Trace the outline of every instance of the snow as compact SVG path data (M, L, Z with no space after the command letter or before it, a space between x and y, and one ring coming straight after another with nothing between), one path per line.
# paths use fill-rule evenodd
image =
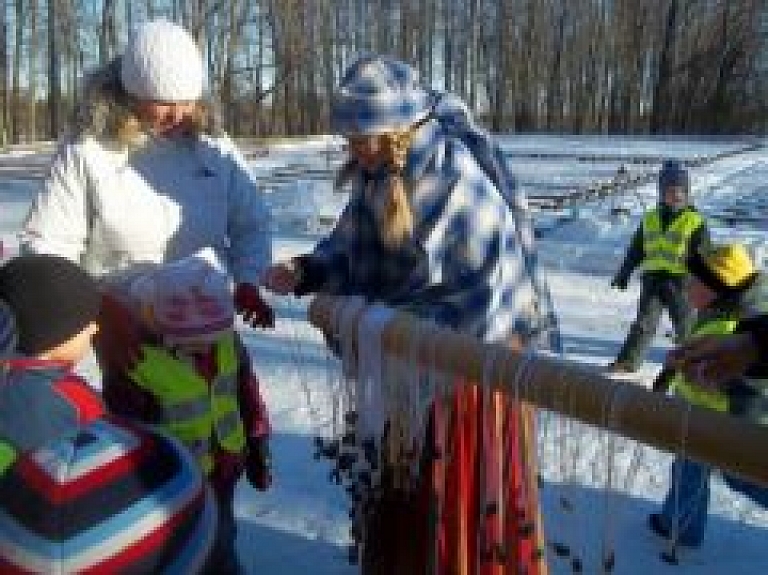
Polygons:
M657 200L652 176L665 156L675 156L691 162L695 205L709 218L716 239L745 242L764 268L768 255L768 150L747 139L723 139L538 136L504 136L501 142L522 184L532 196L556 196L613 179L620 165L641 184L615 197L600 198L536 213L540 258L546 270L562 324L567 358L596 366L607 364L614 356L634 316L639 287L635 280L625 293L610 289L610 279L644 210ZM768 514L726 488L716 475L713 481L712 512L703 548L682 552L677 567L659 560L664 546L646 527L647 514L656 510L668 484L669 454L542 411L540 430L543 512L548 536L567 543L584 564L584 573L601 572L601 553L615 549L615 574L652 573L703 574L732 572L747 575L764 574L768 558L765 542ZM332 423L332 380L338 364L325 348L321 335L305 321L307 300L271 297L278 319L272 332L241 327L263 387L273 426L274 486L264 494L240 483L235 505L240 524L238 547L249 574L356 574L357 570L346 562L348 535L347 507L343 490L328 480L329 463L314 458L313 437L329 433ZM274 230L275 257L282 258L310 249L343 206L344 196L331 190L332 171L343 158L339 139L321 138L251 150L247 156L278 218ZM0 237L7 255L17 248L16 234L38 182L33 179L0 179ZM641 372L630 380L648 386L670 344L670 326L665 319ZM550 553L549 564L552 574L572 573L569 560ZM574 509L567 513L559 502L565 497ZM82 369L92 375L92 365Z

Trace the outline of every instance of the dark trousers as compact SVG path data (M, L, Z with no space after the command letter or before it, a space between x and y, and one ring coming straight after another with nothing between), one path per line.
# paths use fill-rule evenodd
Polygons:
M212 552L207 562L203 575L238 575L244 573L238 558L235 545L237 529L233 506L235 489L233 485L232 489L214 489L218 508L218 529Z
M617 361L624 363L636 368L640 365L656 333L662 312L665 308L676 331L676 340L679 344L690 332L694 315L685 295L682 277L663 274L647 274L643 277L641 292L638 302L636 318L632 324L626 339L617 357Z
M678 456L673 463L669 490L662 505L661 518L662 524L671 534L676 541L686 546L697 547L701 545L707 523L710 497L710 481L711 469L708 465ZM723 472L723 480L732 490L745 496L764 508L768 508L768 488Z

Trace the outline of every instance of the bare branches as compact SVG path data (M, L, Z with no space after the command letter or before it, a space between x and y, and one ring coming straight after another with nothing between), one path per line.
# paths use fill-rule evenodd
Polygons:
M768 123L764 93L768 85L768 6L761 0L143 0L13 0L2 14L0 97L4 133L15 139L41 137L35 111L44 109L50 135L61 133L76 95L76 75L117 55L131 25L147 18L166 17L187 25L205 52L213 96L222 102L226 128L243 133L303 133L327 130L328 101L343 69L359 54L370 51L393 54L415 65L433 86L459 93L494 130L605 132L732 132L765 130Z

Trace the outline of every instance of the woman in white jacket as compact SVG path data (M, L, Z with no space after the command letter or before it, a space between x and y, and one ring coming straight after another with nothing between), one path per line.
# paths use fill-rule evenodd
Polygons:
M210 245L221 261L225 262L241 292L243 284L257 287L259 274L270 262L269 213L243 159L227 136L213 128L208 106L203 101L204 63L196 43L184 29L163 19L139 26L122 55L89 77L76 121L75 134L59 148L43 187L32 207L24 226L22 243L28 250L60 255L81 263L86 269L111 285L134 277L137 268L182 259ZM261 321L266 310L252 309ZM258 299L258 290L253 287L250 299Z
M102 280L104 286L100 336L95 343L103 378L104 397L109 408L131 418L143 411L135 393L127 393L125 374L138 358L142 343L149 340L121 300L134 278L153 266L185 258L211 246L234 280L234 308L254 326L271 327L274 315L260 295L258 277L271 260L268 211L244 161L230 140L211 125L213 116L203 99L204 63L196 42L186 30L168 21L160 20L139 25L123 54L87 78L73 137L64 142L55 156L49 174L26 219L22 236L22 250L60 255L82 264L86 270ZM219 561L219 572L235 572L233 517L228 513L228 549ZM245 350L240 345L241 369L251 369Z

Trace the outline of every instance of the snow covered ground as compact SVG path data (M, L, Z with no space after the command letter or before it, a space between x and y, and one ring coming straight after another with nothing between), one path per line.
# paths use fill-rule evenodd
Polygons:
M664 546L646 528L646 514L655 510L667 487L669 454L542 412L540 432L545 526L582 560L585 574L601 572L600 555L604 549L615 549L617 574L651 573L763 575L768 567L768 549L765 545L768 514L728 490L717 477L713 483L712 514L703 549L682 553L678 566L670 566L658 558ZM329 464L313 459L313 436L327 434L332 413L329 383L336 367L317 332L306 322L306 301L272 297L278 319L274 332L242 329L264 389L274 429L273 448L276 483L268 493L255 492L244 482L240 485L236 502L241 527L238 545L249 574L341 575L357 573L345 560L348 537L347 507L343 491L328 480ZM652 174L664 156L676 156L691 162L695 203L709 218L716 238L744 241L765 269L768 250L768 150L739 139L700 140L680 138L582 138L559 136L510 136L502 139L512 165L531 195L558 194L612 178L621 164L633 175ZM657 200L655 186L649 182L612 199L601 199L537 215L541 259L546 268L564 332L567 358L600 366L612 360L634 315L639 286L635 281L625 293L610 290L609 282L643 210ZM277 217L274 245L277 258L308 251L341 207L345 197L330 191L329 175L341 157L337 139L291 144L249 155L254 171L266 188ZM0 238L8 253L15 251L17 231L36 185L34 180L0 179ZM649 384L669 344L667 324L663 325L636 383ZM569 560L549 554L550 569L553 574L572 573ZM574 509L566 513L557 502L565 496ZM606 486L608 466L613 469L611 484ZM566 442L553 441L566 433Z

